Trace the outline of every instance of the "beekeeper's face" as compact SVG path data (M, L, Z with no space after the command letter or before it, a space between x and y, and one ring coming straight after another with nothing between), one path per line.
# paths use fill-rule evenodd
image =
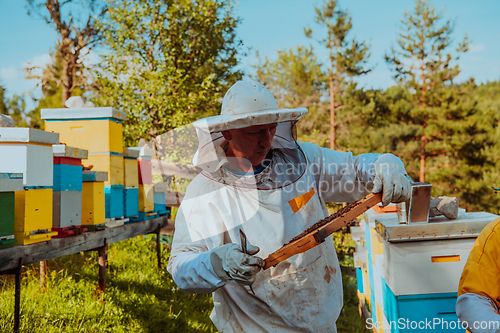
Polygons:
M274 124L257 125L239 129L234 129L222 132L224 138L228 141L229 145L226 155L244 158L250 161L253 167L258 167L262 162L270 150L272 141L275 134L276 133L277 123L272 123Z

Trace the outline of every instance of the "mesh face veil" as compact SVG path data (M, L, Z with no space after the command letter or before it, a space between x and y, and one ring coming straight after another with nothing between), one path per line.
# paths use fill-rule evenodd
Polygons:
M227 146L227 142L220 132L210 133L207 128L203 128L203 122L197 122L196 128L199 144L198 149L193 159L193 164L200 173L213 180L227 185L250 189L269 190L281 188L291 185L299 179L305 172L307 164L304 154L295 141L293 133L294 121L286 121L278 124L271 146L271 150L262 163L262 170L258 173L245 173L233 170L228 166L230 158L226 157L225 150Z

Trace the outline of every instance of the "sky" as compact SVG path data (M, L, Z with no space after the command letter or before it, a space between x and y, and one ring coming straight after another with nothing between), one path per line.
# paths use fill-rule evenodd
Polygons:
M326 63L328 59L327 50L313 40L306 38L303 31L304 26L312 28L317 37L321 37L321 28L314 23L314 7L323 5L321 0L239 0L233 14L242 20L237 29L238 36L243 42L248 55L242 58L239 66L245 73L250 74L254 71L252 66L258 63L256 52L263 58L276 59L278 50L293 49L300 45L312 46L321 62ZM29 65L42 66L50 61L49 52L55 47L58 36L53 28L40 18L35 16L28 16L24 0L0 0L0 85L7 89L7 97L16 94L30 94L40 96L41 92L36 81L25 79L23 68ZM431 0L432 4L439 10L444 9L444 18L455 20L454 42L460 42L466 34L471 38L470 51L461 57L459 64L462 71L457 81L464 81L473 76L477 83L500 80L500 0ZM371 56L367 67L374 67L371 72L359 78L358 82L361 87L379 89L384 89L395 84L390 69L382 57L396 44L399 25L405 11L412 11L414 0L339 0L340 6L347 9L352 17L353 29L348 37L366 41L370 46ZM33 103L27 98L27 108L33 107Z

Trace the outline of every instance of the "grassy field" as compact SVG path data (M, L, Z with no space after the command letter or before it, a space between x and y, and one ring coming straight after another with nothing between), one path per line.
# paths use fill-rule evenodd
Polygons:
M218 332L208 318L212 307L211 294L186 294L178 290L165 268L161 271L156 268L156 253L152 236L142 236L108 246L107 284L105 293L101 293L98 288L98 265L96 252L82 253L48 261L49 273L44 286L40 286L39 273L39 264L23 267L21 303L21 332ZM344 275L344 308L338 322L338 333L363 332L358 313L355 280ZM13 325L14 291L14 276L0 276L0 332L11 332ZM163 251L163 262L165 267L168 259L168 250Z

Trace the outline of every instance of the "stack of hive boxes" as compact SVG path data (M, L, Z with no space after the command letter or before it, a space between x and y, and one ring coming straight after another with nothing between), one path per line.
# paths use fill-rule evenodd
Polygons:
M144 147L133 147L128 149L139 151L139 156L137 160L138 165L139 187L138 196L139 208L139 217L131 220L143 220L157 216L154 205L154 187L152 173L152 165L151 161L155 156L155 150L144 145Z
M52 227L53 175L53 166L52 145L59 143L59 134L27 128L0 128L0 155L4 157L0 159L0 173L23 173L23 189L15 192L15 233L18 246L49 240L58 233L50 231Z
M105 183L106 213L106 218L116 219L124 216L123 202L124 188L123 135L122 121L126 120L126 113L109 107L94 107L96 108L54 109L41 109L42 117L45 121L46 130L59 133L61 141L69 145L82 148L88 150L88 158L82 161L86 167L93 166L92 171L102 171L108 173L108 179Z
M371 209L363 215L363 219L359 228L351 228L355 241L365 246L356 246L356 256L355 263L357 268L358 287L361 306L365 305L368 312L367 317L371 317L376 332L408 332L417 329L406 325L414 325L427 320L438 323L432 330L438 332L463 332L455 312L458 284L463 268L477 236L486 225L498 216L484 212L466 213L460 209L457 220L449 220L443 217L432 218L429 222L422 222L406 224L400 224L396 213L378 213ZM363 269L363 259L366 259L366 270Z
M138 164L137 160L139 156L140 152L138 149L134 149L123 147L124 161L124 194L123 198L124 214L125 218L136 217L139 215L139 208L138 204L139 192L139 185Z
M82 226L91 232L105 228L105 187L104 183L108 180L107 172L97 171L84 171L82 178L83 183L82 188Z
M23 191L23 175L20 173L0 173L0 249L13 246L16 242L14 229L15 221L15 191Z
M53 145L54 166L53 207L53 221L52 230L58 232L57 237L67 237L81 232L82 198L82 165L81 160L87 158L88 154L87 150L68 146L63 144Z

